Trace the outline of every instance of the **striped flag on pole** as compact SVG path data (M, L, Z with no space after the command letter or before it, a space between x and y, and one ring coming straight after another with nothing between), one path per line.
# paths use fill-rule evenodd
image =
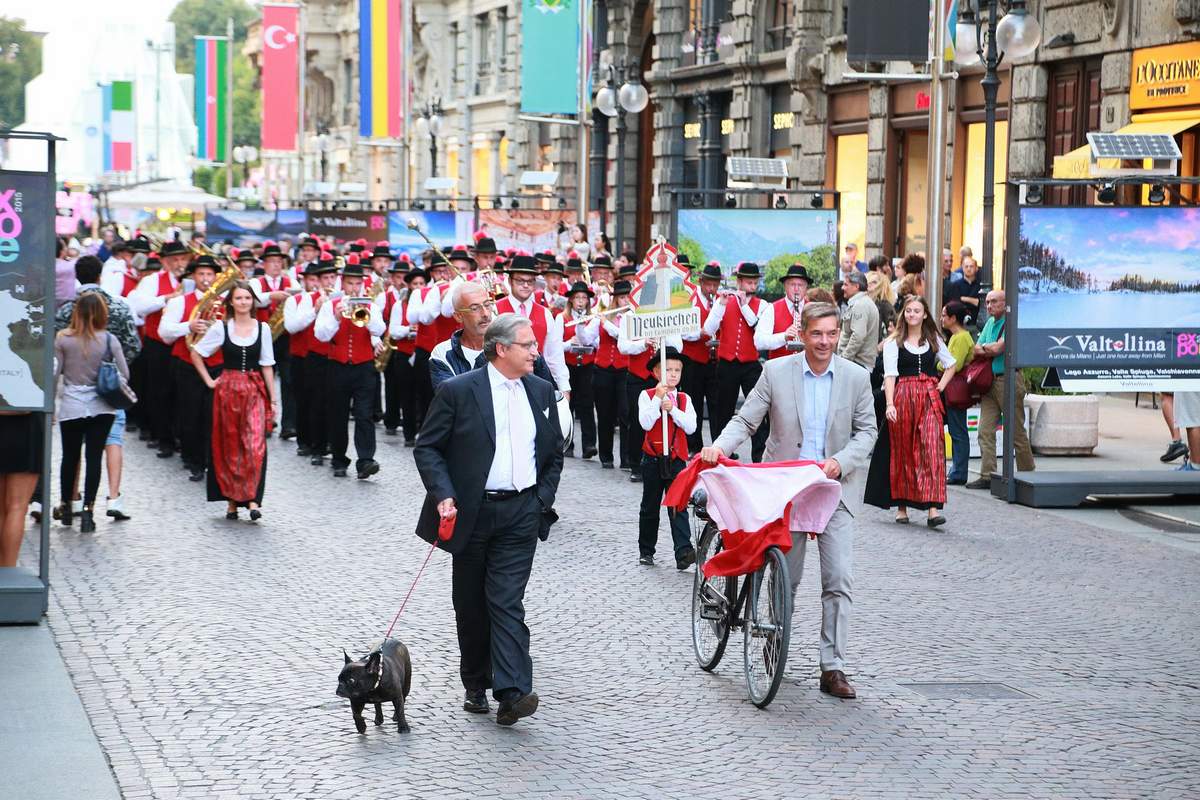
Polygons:
M229 41L227 37L196 36L195 41L195 116L198 134L196 155L199 160L211 163L228 163L229 145L227 138L227 125L230 102L228 80Z
M102 163L104 172L127 172L133 170L133 145L135 134L135 121L133 107L133 81L115 81L102 86Z
M407 84L407 71L401 55L404 21L409 12L407 0L359 0L360 106L360 136L376 138L400 138L403 130L403 100L404 88Z

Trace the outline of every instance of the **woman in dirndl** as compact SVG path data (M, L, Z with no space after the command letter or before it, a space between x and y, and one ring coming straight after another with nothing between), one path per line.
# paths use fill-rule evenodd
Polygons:
M944 506L946 494L944 416L941 393L955 373L956 360L944 343L924 298L918 294L903 298L895 331L886 341L883 351L886 416L890 441L890 478L892 502L898 507L896 523L907 524L909 507L928 511L927 525L934 529L947 521L939 512ZM939 364L943 370L939 376Z
M239 507L248 506L252 522L260 519L267 459L266 435L273 426L274 386L274 357L270 327L253 316L255 299L248 283L239 280L228 292L224 301L225 317L211 324L191 353L192 362L205 383L213 392L212 421L207 488L208 500L227 502L226 519L237 520ZM215 381L203 361L219 349L223 356L223 369Z

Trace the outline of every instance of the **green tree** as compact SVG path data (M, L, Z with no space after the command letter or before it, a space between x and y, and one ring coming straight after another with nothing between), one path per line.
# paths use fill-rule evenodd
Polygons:
M26 31L24 20L0 16L0 129L13 128L25 121L25 85L41 72L42 45L40 38Z
M261 92L258 85L258 76L247 59L235 57L233 67L233 85L232 100L233 124L233 146L247 145L259 147L261 136Z
M782 254L770 259L765 268L765 279L764 296L771 300L783 296L781 280L790 265L798 263L804 266L812 279L812 286L831 287L835 276L834 249L831 245L820 245L805 253Z
M176 27L176 69L181 73L192 73L194 66L194 35L223 36L227 34L227 20L232 19L234 23L234 43L239 45L245 41L247 25L258 13L246 0L180 0L168 18ZM241 46L234 46L235 62Z
M691 238L685 236L681 236L678 243L678 253L687 255L693 271L699 271L704 265L708 263L708 259L702 246L699 242Z

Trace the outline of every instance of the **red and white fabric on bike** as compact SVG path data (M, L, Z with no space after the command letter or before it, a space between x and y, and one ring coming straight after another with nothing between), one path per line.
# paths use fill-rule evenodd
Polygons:
M792 546L791 531L818 533L824 530L840 501L841 487L838 481L826 477L819 462L803 460L752 464L721 457L717 465L706 465L696 456L673 481L663 504L678 511L684 511L697 483L707 492L707 514L721 531L723 550L706 561L702 569L706 577L727 577L747 574L761 568L767 548L773 545L786 553Z

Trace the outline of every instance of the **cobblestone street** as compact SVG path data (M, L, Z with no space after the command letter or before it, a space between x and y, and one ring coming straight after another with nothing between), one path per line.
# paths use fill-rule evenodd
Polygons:
M166 467L139 443L129 444L125 482L134 521L118 525L101 520L95 536L53 527L50 626L125 798L637 797L1104 797L1195 797L1200 795L1200 684L1196 675L1199 555L1081 525L960 490L951 493L946 530L894 526L885 512L869 510L858 526L849 676L859 691L858 701L840 702L817 691L818 571L814 547L797 600L788 676L771 708L759 712L746 699L736 635L717 674L696 667L690 639L690 573L680 574L663 557L654 569L636 566L636 517L640 488L595 463L568 459L559 495L560 522L538 552L526 601L541 708L512 729L462 711L447 555L435 554L396 630L412 651L415 676L407 714L413 733L400 736L390 723L357 736L347 704L333 695L344 648L358 656L383 634L428 548L412 534L421 490L410 449L380 436L381 474L369 482L336 479L293 455L293 445L272 440L263 523L225 521L223 504L207 504L175 460ZM998 700L954 695L1005 694Z

